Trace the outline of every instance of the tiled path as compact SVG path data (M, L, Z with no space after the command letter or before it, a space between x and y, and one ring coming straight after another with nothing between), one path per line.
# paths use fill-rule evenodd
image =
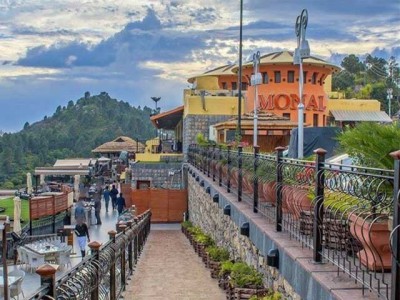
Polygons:
M204 264L195 252L185 236L178 230L162 230L162 228L152 227L152 230L146 243L137 267L124 295L124 299L135 300L193 300L202 299L213 300L226 299L225 293L218 287L218 282L210 277L210 271L205 268Z

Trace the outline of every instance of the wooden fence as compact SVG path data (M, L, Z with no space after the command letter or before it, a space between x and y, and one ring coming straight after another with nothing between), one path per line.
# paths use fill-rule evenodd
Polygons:
M135 205L137 210L137 214L140 214L149 209L152 211L152 223L167 222L181 222L183 219L183 213L187 211L187 190L147 189L145 190L131 189L131 199L130 197L131 204Z

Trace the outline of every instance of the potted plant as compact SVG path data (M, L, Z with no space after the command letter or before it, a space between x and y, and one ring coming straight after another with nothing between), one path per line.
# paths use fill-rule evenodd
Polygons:
M230 275L231 299L248 299L253 295L260 296L264 295L267 291L264 287L262 274L250 266L245 263L241 262L236 262L232 267Z
M210 246L206 248L207 258L208 256L207 263L207 267L211 269L211 277L214 278L218 278L219 273L221 269L221 263L228 260L229 258L229 253L227 249L220 247L214 246Z
M181 223L181 228L182 232L186 235L184 236L188 236L188 229L194 226L193 225L190 221L185 221Z
M214 245L214 242L210 236L201 232L194 237L195 244L194 248L196 253L202 258L205 263L206 261L206 255L205 248L209 246Z
M229 277L232 271L232 270L234 263L233 261L227 260L225 261L223 261L220 266L220 270L218 276L219 278L218 283L219 287L223 289L223 290L227 290L229 286Z

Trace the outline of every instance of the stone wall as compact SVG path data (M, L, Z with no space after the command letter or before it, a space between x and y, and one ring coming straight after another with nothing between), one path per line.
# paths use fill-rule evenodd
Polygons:
M190 144L196 143L196 137L198 133L202 133L207 139L209 136L209 126L213 125L217 123L225 121L233 117L230 115L189 115L184 118L183 123L183 153L186 155L188 148Z
M177 189L181 188L182 182L182 163L176 163L172 162L166 163L141 163L139 162L132 167L132 186L136 189L136 184L138 180L149 180L152 188L170 188Z
M214 203L212 197L216 193L212 189L210 194L207 194L204 187L201 187L199 183L189 174L188 181L189 209L189 219L194 224L201 227L203 231L212 236L218 245L228 249L233 259L243 261L253 266L264 274L264 280L267 287L278 291L283 294L283 299L302 299L293 290L293 289L276 268L270 267L266 265L266 256L265 251L256 247L248 237L240 235L240 230L238 225L244 222L241 217L232 206L231 216L227 216L223 214L223 208L228 202L220 194L219 203ZM234 219L239 220L239 223L235 222Z

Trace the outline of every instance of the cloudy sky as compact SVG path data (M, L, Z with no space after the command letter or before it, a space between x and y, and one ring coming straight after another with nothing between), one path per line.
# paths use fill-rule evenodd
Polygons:
M54 112L57 106L79 98L87 91L96 94L105 91L115 98L129 102L133 105L154 107L151 96L162 96L159 106L165 111L181 104L183 89L188 87L187 78L223 64L238 61L239 0L150 0L144 1L122 0L0 0L0 103L2 110L0 121L0 130L8 132L21 130L26 121L33 123ZM312 54L338 63L343 56L351 53L362 55L369 53L386 58L393 55L400 61L400 0L244 0L243 52L245 58L258 49L262 53L284 50L293 50L296 45L294 26L295 19L304 7L308 9L309 19L307 34Z

